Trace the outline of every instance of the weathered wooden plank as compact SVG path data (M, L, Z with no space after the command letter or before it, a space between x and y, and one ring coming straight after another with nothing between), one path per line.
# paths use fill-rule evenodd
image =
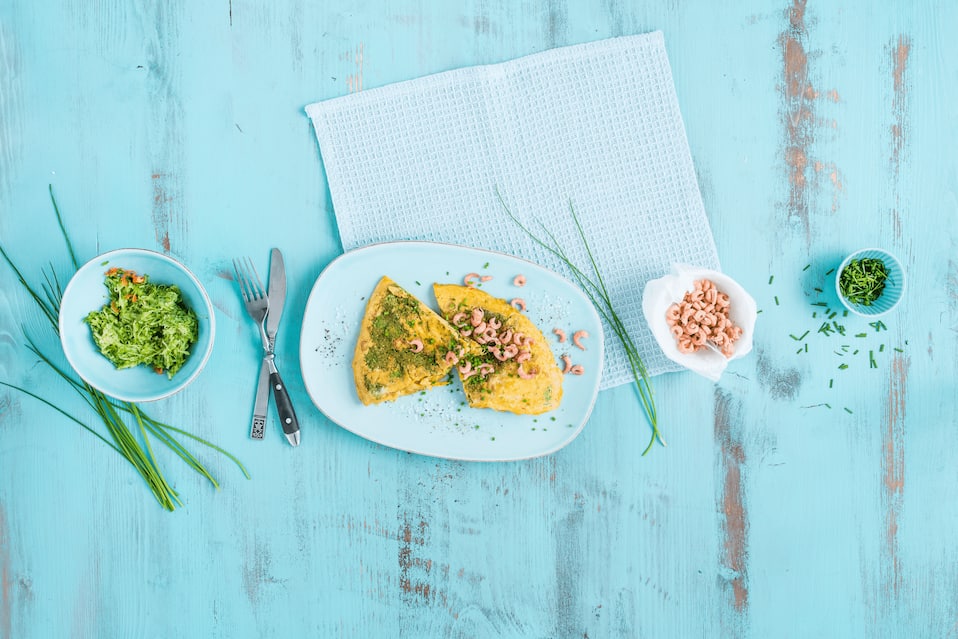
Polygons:
M885 7L862 2L756 1L732 9L705 3L613 3L599 8L571 3L370 3L342 11L319 3L229 1L206 6L183 3L9 3L0 7L0 237L32 276L51 258L65 270L45 188L52 180L82 258L121 245L143 245L183 258L206 284L217 309L218 344L206 371L189 391L150 408L158 418L185 426L239 454L254 476L248 483L224 460L204 454L223 484L216 492L164 452L162 461L188 505L173 516L162 512L124 462L80 429L17 393L0 391L0 636L530 636L955 636L958 623L955 489L958 291L954 104L958 56L948 30L958 17L948 3ZM296 336L311 282L340 249L316 146L301 108L306 103L465 65L496 62L551 47L664 28L679 100L723 268L752 291L762 307L754 355L733 364L718 387L685 373L655 379L667 446L639 459L649 434L630 388L603 392L589 426L567 449L545 459L496 466L443 462L385 450L338 429L312 408L299 379ZM293 452L275 435L255 444L245 437L258 348L229 278L228 258L247 253L263 265L273 244L286 252L291 285L279 354L304 427L304 445ZM870 243L892 248L911 275L906 303L886 322L890 330L862 341L886 345L875 371L857 355L850 370L838 371L840 342L816 334L815 287L838 309L825 272L847 252ZM83 409L21 347L20 321L55 349L9 272L0 268L0 376L40 388L78 412ZM811 328L808 354L789 336ZM841 318L855 332L868 323Z

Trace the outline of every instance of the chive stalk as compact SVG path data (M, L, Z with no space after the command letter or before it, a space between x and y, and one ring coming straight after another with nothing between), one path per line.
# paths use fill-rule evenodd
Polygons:
M127 460L144 480L161 506L170 512L182 503L178 494L166 480L156 460L150 437L169 448L191 468L218 488L218 483L209 471L177 438L173 433L189 438L222 454L235 463L248 480L250 476L242 463L234 456L215 445L186 431L157 421L142 412L136 403L115 401L64 370L39 348L30 335L26 335L26 347L77 393L97 416L106 432L106 436L45 398L23 387L0 381L0 385L22 393L44 404L85 429ZM13 272L21 286L33 300L41 314L47 319L54 333L59 336L58 319L63 290L60 280L52 266L41 272L43 280L39 290L28 282L5 249L0 244L0 256ZM54 211L74 269L79 269L79 264L50 184L49 191ZM140 434L146 450L140 445L123 416L131 416Z
M571 201L569 205L570 212L579 236L587 253L592 272L591 276L582 270L573 263L552 232L541 221L535 220L548 241L538 235L521 222L506 204L497 186L496 194L500 204L506 213L517 226L538 245L561 260L569 269L576 281L605 321L609 324L625 351L639 397L652 431L651 439L642 454L646 455L657 440L662 446L666 445L657 426L657 414L653 399L654 392L649 374L628 331L617 313L589 243Z

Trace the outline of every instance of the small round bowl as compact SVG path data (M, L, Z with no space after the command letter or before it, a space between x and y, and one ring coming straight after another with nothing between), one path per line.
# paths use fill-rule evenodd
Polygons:
M903 296L905 288L905 273L901 264L895 256L885 250L874 248L860 249L846 257L835 273L835 290L842 304L852 313L865 317L875 317L887 314L899 304ZM888 274L883 291L879 298L868 306L855 303L845 298L841 291L840 282L841 273L852 261L866 258L880 259L884 264Z
M75 273L63 293L59 317L60 338L64 352L71 366L82 379L107 395L123 401L146 402L165 398L185 388L197 377L207 362L212 351L215 333L215 318L210 300L201 283L183 264L163 254L145 249L128 248L107 252L90 260ZM91 312L100 309L109 299L109 293L105 286L105 272L114 266L147 275L153 283L177 286L187 304L196 314L199 324L197 341L193 344L189 358L171 379L143 365L119 370L100 352L84 319Z

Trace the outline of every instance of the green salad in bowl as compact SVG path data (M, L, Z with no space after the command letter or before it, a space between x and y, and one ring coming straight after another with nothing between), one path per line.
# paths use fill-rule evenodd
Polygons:
M148 275L114 266L105 272L105 284L110 296L109 302L86 316L85 321L90 327L94 341L102 353L119 369L142 365L150 366L156 373L165 373L171 380L189 358L191 348L198 338L198 321L196 315L183 298L178 286L151 283Z
M61 305L59 321L61 343L69 363L81 378L95 388L114 398L137 402L150 401L169 396L185 387L197 377L211 354L215 331L215 321L211 302L201 283L183 264L166 255L143 249L120 249L95 257L80 268L65 289Z

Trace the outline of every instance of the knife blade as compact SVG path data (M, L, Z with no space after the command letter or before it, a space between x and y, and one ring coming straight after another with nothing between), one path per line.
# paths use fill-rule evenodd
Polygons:
M266 320L265 327L271 348L275 347L275 341L285 302L286 292L286 284L285 265L281 251L274 247L271 252L268 287L267 294L270 302ZM269 399L270 373L267 363L264 361L261 367L255 400L250 438L262 440L265 433L265 425Z

